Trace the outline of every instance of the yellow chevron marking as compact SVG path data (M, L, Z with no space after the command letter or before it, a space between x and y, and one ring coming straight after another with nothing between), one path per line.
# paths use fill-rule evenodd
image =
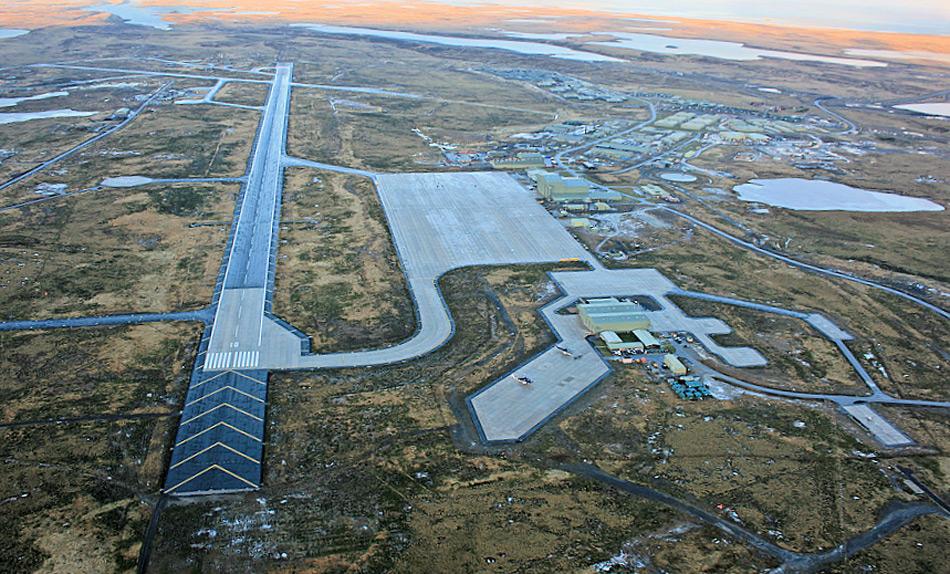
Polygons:
M223 387L196 399L190 402L185 405L187 407L204 400L218 393L229 389L237 393L264 404L265 401L255 396L240 390L232 386L228 385Z
M263 423L263 419L236 407L228 403L222 403L187 420L180 423L180 427L194 421L204 416L221 408L227 407L248 417Z
M263 442L258 438L253 435L233 426L226 422L221 421L183 440L175 444L176 447L189 441L220 426L224 426L257 442Z
M215 442L215 443L180 461L169 468L173 469L218 446L222 447L259 465L261 462L221 442Z

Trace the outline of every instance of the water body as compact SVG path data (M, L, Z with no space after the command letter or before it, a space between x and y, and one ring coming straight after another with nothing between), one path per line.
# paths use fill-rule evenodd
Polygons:
M199 9L186 6L187 2L183 1L178 2L170 1L169 4L179 4L175 6L151 6L141 5L135 1L126 0L120 4L111 4L91 5L83 8L88 11L108 13L118 17L128 24L155 28L159 30L171 30L171 25L163 19L164 15L173 13L186 14L194 12Z
M591 62L623 61L608 56L575 50L569 48L536 42L457 37L365 28L314 24L293 24L294 27L301 27L325 34L355 35L424 43L473 48L487 48L504 50L527 55L542 55L562 59Z
M889 212L943 211L942 206L928 199L904 196L898 194L866 190L824 180L809 180L797 178L780 178L776 179L754 179L747 183L738 185L733 188L739 195L739 199L743 201L763 203L772 206L795 210L822 211Z
M0 113L0 125L25 122L33 120L66 117L86 117L95 115L99 112L85 112L68 109L61 109L38 112L8 113Z
M0 39L12 38L24 35L29 33L29 30L0 28Z
M618 40L593 42L589 44L609 47L651 52L668 55L696 55L736 61L754 61L766 58L774 58L798 61L811 61L858 67L885 67L886 63L868 60L834 57L803 53L751 48L741 43L710 40L678 38L650 34L619 32L609 32Z
M667 173L660 174L661 179L668 181L684 183L688 183L693 182L697 180L696 176L688 174L675 172L671 172Z
M24 97L14 98L0 98L0 108L13 107L22 102L29 101L34 101L70 95L68 91L59 91Z
M932 116L950 117L950 103L939 102L935 103L923 103L907 104L892 106L895 108Z
M464 5L493 5L602 10L612 12L619 16L624 14L655 16L660 19L676 17L773 24L780 23L793 26L822 27L945 35L947 31L946 0L917 0L902 2L891 0L796 0L792 2L781 2L720 0L615 0L441 0L441 3Z
M901 60L930 60L940 62L946 64L950 64L950 54L919 50L913 51L879 50L871 49L846 49L845 54L862 57L894 59Z

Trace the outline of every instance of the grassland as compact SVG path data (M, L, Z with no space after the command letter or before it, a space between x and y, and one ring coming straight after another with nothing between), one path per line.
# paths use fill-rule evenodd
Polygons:
M198 326L166 324L73 332L0 333L0 370L6 375L0 385L3 407L0 429L0 504L5 518L0 525L0 571L13 573L41 571L97 574L103 572L134 572L139 548L162 477L168 447L176 429L178 406L182 400L199 332Z
M230 82L224 85L215 97L215 101L252 106L264 106L268 91L268 86L264 84L259 84Z
M378 171L418 171L437 167L442 159L440 150L429 145L414 129L438 142L461 144L468 149L475 149L505 135L538 129L552 117L508 109L486 108L446 102L364 96L347 96L350 106L331 105L327 96L321 92L299 90L293 94L288 148L291 154L316 161Z
M409 337L415 330L414 310L373 183L368 179L307 169L294 168L288 171L284 195L274 306L275 313L310 335L314 351L319 353L385 346Z
M154 93L163 83L156 78L126 80L122 82L92 82L89 73L53 69L31 68L18 70L14 73L19 90L13 91L4 90L3 97L19 97L66 91L70 94L48 99L22 102L14 107L0 109L3 112L32 112L67 108L96 114L88 117L56 118L0 125L0 147L14 154L0 163L0 182L24 172L93 136L100 130L117 124L120 120L108 118L121 107L133 109L140 105L134 96Z
M839 426L835 413L822 408L743 396L727 401L683 402L664 385L647 382L637 370L624 370L592 393L583 412L562 421L559 429L546 430L564 454L593 461L599 466L633 482L646 483L729 516L730 509L746 527L784 547L799 551L825 550L873 525L879 507L893 499L904 499L881 474L876 463L853 455L864 447Z
M209 304L215 279L226 240L227 226L190 227L192 222L212 220L229 223L237 185L213 184L176 184L132 189L107 189L55 200L0 214L0 318L7 319L31 319L78 315L195 309Z

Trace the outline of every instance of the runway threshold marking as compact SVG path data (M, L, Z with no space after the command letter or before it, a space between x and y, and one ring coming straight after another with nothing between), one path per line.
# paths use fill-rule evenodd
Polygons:
M223 369L254 368L259 364L260 351L240 351L232 352L228 351L226 352L217 352L208 354L205 364L207 368L212 370Z
M222 447L259 465L260 462L252 457L222 442L218 441L171 466L170 470L175 468L185 463L218 446Z

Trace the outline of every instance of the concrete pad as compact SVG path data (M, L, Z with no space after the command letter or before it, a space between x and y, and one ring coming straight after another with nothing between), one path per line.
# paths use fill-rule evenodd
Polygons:
M117 177L111 177L104 179L100 184L106 187L119 188L128 188L146 185L155 181L154 179L143 176L119 176Z
M506 173L478 172L474 173L433 173L380 175L377 179L381 201L391 226L394 239L406 273L411 278L423 277L436 278L451 269L470 265L550 262L565 258L593 259L554 218L539 205L530 193Z
M609 367L585 339L586 332L576 315L558 315L555 311L572 302L567 298L562 298L546 307L542 312L561 340L560 345L574 355L570 357L552 347L506 376L494 382L470 397L469 402L483 439L490 442L513 442L523 439L576 399L610 372ZM534 382L526 386L516 378L526 376Z
M808 315L806 320L810 325L830 339L844 341L853 339L853 336L839 327L834 323L824 316L818 313L813 313Z
M878 413L865 404L849 405L841 408L872 434L876 440L886 447L897 447L913 444L913 441Z
M465 266L544 263L573 258L592 261L593 257L519 184L509 174L494 172L432 173L378 175L375 179L380 197L416 308L419 328L413 337L400 344L387 348L344 353L300 355L299 338L289 339L276 334L261 364L273 369L334 368L389 364L414 358L430 352L445 343L454 331L452 319L436 285L438 278L448 271Z

